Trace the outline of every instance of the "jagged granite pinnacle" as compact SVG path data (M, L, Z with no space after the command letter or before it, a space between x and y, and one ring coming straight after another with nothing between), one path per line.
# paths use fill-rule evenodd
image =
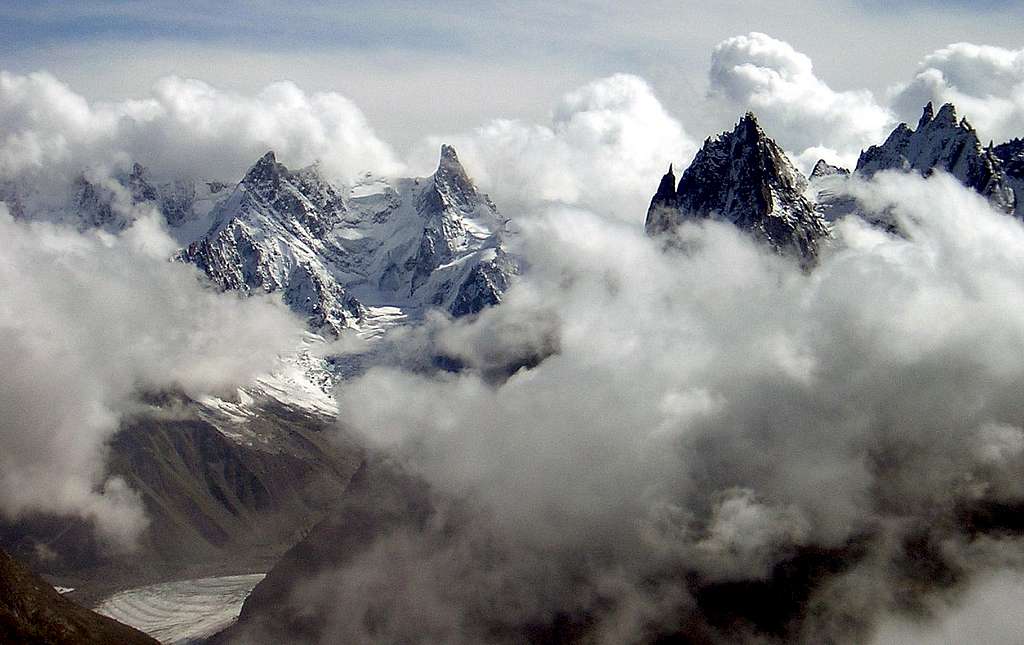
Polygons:
M247 172L241 183L253 187L269 182L276 185L280 180L281 175L288 171L283 165L278 163L274 151L270 150L263 155Z
M712 218L730 222L769 244L779 252L795 252L805 262L812 260L818 253L820 241L830 235L828 226L804 195L807 181L793 166L779 146L764 133L753 113L748 112L738 122L732 131L707 139L691 165L683 173L673 195L669 191L675 179L671 171L664 176L648 211L645 228L649 235L659 235L670 231L687 219Z
M444 143L441 147L438 167L433 176L434 194L440 199L460 209L471 208L474 202L479 199L479 194L475 185L466 172L458 157L455 148Z
M1008 180L999 157L992 147L983 147L973 127L966 118L958 120L955 106L950 103L944 104L936 114L930 101L924 108L916 129L912 130L904 123L899 124L881 146L873 146L861 153L855 170L858 174L867 177L884 170L914 171L927 176L938 170L948 172L967 186L986 197L996 207L1010 213L1015 212L1017 199L1012 181Z

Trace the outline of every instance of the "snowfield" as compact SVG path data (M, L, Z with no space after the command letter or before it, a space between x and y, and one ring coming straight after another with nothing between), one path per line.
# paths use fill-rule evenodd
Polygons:
M95 608L97 612L143 631L166 645L181 644L208 637L227 627L237 619L244 601L255 586L264 578L266 574L248 574L177 581L145 586L120 592L106 599Z

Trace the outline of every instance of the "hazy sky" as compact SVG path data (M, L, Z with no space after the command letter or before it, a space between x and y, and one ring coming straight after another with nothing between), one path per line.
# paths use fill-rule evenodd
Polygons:
M1022 3L1000 0L982 2L923 0L894 5L890 2L738 0L624 3L595 0L567 3L525 2L308 2L280 3L261 0L226 0L211 10L209 3L194 1L63 2L5 2L0 9L0 52L5 70L21 73L47 69L89 99L118 99L146 94L158 79L171 74L199 78L222 88L250 92L276 80L291 79L307 91L334 90L354 100L383 138L402 150L429 133L464 131L498 116L543 121L562 94L595 78L622 71L646 78L664 104L691 132L701 135L735 117L711 113L699 100L705 92L711 50L721 39L758 30L788 42L814 60L816 74L836 90L867 88L879 95L893 83L908 80L924 55L953 42L964 41L1020 48L1024 14Z

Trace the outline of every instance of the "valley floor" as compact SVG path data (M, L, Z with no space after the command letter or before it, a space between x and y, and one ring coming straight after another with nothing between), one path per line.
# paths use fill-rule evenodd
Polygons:
M102 601L94 611L141 630L165 644L183 644L208 637L228 626L236 620L245 599L265 574L257 573L166 582L121 591Z

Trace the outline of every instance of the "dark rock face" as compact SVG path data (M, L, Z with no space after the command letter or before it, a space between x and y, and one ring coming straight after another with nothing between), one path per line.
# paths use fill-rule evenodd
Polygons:
M1002 162L1003 169L1007 176L1018 179L1024 178L1024 139L1016 138L1008 142L993 147L992 151L995 155Z
M242 642L256 644L317 642L323 638L329 616L322 607L305 611L297 611L292 599L297 587L343 566L373 546L377 539L392 532L404 529L422 531L435 511L435 497L427 483L384 461L371 459L361 465L342 496L340 505L303 539L287 552L247 598L237 623L209 641L210 645Z
M61 596L56 590L0 549L0 643L35 645L158 645L157 641L139 631L86 609Z
M778 145L764 134L753 114L749 113L737 123L733 131L707 139L691 165L683 174L673 196L670 191L674 179L671 169L663 178L647 215L646 230L649 235L658 235L669 231L683 221L698 218L712 218L730 222L769 244L779 252L794 252L805 261L812 260L818 253L820 241L830 236L828 226L803 194L807 186L806 179L796 170Z
M181 178L165 182L156 182L144 166L134 163L130 172L117 174L111 178L117 185L97 183L82 176L74 183L69 208L78 218L73 223L82 230L97 228L116 233L132 225L138 212L133 212L134 207L145 206L156 208L163 214L169 227L172 231L188 224L201 217L204 210L200 203L204 201L214 201L227 195L224 184L217 182L199 182L190 178ZM10 187L10 198L19 202L18 187ZM119 207L114 207L120 198L115 192L124 191Z
M1024 139L1016 138L998 146L992 147L992 151L1000 161L1009 185L1014 190L1015 202L1015 213L1022 215L1021 211L1022 207L1020 202L1024 197Z
M846 176L850 175L850 171L847 169L827 163L824 159L819 159L814 167L810 176L811 180L829 176Z
M1016 210L1016 196L998 155L992 147L983 148L974 129L966 119L957 120L955 107L951 104L944 104L936 115L930 102L924 109L916 129L912 130L905 124L900 124L881 146L873 146L861 153L856 168L858 174L867 177L884 170L914 171L926 176L937 170L948 172L964 184L987 198L996 207L1011 213Z
M490 306L499 304L503 293L508 288L511 278L517 270L513 260L500 248L496 253L494 259L482 261L474 267L459 288L449 310L453 316L458 317L477 313Z
M433 177L433 185L434 189L430 194L437 198L436 207L441 208L452 206L461 211L466 212L473 211L481 197L476 187L466 172L458 157L454 147L447 145L442 145L438 167Z
M659 228L663 226L660 222L668 222L675 218L678 211L679 202L676 192L676 178L671 163L667 172L662 178L649 206L647 220L647 227L649 234L653 226ZM656 226L652 222L659 222Z
M113 206L113 197L109 190L103 187L96 185L81 177L76 183L75 190L74 207L81 217L79 225L81 229L98 228L114 232L122 230L128 226L131 222L116 213Z

